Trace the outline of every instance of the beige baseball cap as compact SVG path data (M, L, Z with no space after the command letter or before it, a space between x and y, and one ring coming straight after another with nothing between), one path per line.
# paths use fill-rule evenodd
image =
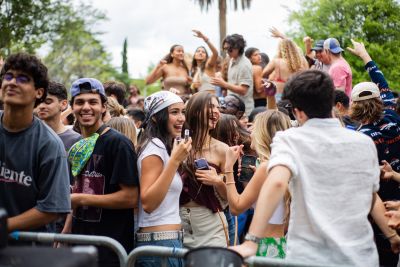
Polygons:
M351 93L351 98L353 102L357 101L361 101L374 98L380 98L380 91L378 87L375 83L371 82L361 82L354 86Z

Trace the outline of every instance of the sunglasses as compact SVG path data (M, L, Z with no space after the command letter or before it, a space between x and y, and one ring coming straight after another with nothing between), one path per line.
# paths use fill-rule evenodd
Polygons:
M230 54L233 50L233 48L231 47L223 47L223 50L229 52Z
M220 109L223 108L234 108L239 109L239 106L234 103L230 101L226 102L223 100L221 101L220 102Z
M3 80L10 81L15 78L16 82L16 83L21 84L25 84L30 82L31 80L31 78L24 74L19 74L15 76L14 75L14 74L7 72L9 73L5 73L3 77Z

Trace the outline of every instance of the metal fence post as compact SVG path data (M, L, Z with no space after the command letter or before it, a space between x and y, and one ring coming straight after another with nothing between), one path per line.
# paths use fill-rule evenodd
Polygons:
M123 246L117 241L109 237L101 236L82 235L68 234L41 233L29 232L21 232L15 231L9 235L12 239L16 240L29 241L33 241L47 243L61 242L68 243L78 244L91 245L103 246L109 248L115 252L118 256L120 263L120 267L125 267L127 260L127 254Z

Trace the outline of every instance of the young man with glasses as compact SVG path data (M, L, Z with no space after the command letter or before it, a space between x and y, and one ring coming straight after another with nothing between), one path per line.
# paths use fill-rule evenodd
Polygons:
M22 53L8 56L0 73L0 85L2 97L4 104L4 112L0 112L0 207L4 207L8 214L8 231L25 230L45 231L45 225L57 219L59 214L70 213L69 176L65 150L61 141L53 131L38 119L33 116L33 111L37 104L45 99L48 83L47 69L38 58L31 55Z
M226 36L223 42L223 48L228 54L230 58L229 66L228 71L228 81L224 81L222 78L218 77L212 78L211 83L214 85L219 86L228 90L228 95L235 95L239 97L245 104L245 114L248 116L254 108L253 89L253 80L252 65L249 59L243 55L244 53L244 49L246 46L246 42L242 35L236 34Z

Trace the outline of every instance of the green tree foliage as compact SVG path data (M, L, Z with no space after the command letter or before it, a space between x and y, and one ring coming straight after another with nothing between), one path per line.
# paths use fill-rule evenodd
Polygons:
M64 11L69 5L67 0L0 0L0 55L6 56L13 52L24 50L32 53L43 44L53 37L55 32L61 27L63 23L60 19Z
M75 80L82 77L93 77L103 81L115 79L120 74L111 65L111 56L105 50L102 44L96 37L99 33L91 31L93 24L106 19L104 14L95 9L90 6L81 3L79 7L73 8L69 8L64 15L66 19L64 22L63 27L59 29L59 35L52 41L50 53L43 59L49 69L50 77L55 80L64 84L68 87Z
M291 34L298 41L302 40L304 36L309 36L316 40L331 37L337 38L343 47L351 46L351 39L364 42L371 56L378 64L388 81L391 88L396 90L400 90L400 67L398 63L400 52L400 6L399 1L393 0L301 0L300 3L301 8L291 13L289 21L298 26ZM357 58L349 53L345 53L345 58L352 67L353 73L353 85L359 82L369 80L368 76L363 67L363 63Z
M122 73L124 73L128 74L128 70L127 53L127 38L125 38L124 41L123 45L122 58Z

